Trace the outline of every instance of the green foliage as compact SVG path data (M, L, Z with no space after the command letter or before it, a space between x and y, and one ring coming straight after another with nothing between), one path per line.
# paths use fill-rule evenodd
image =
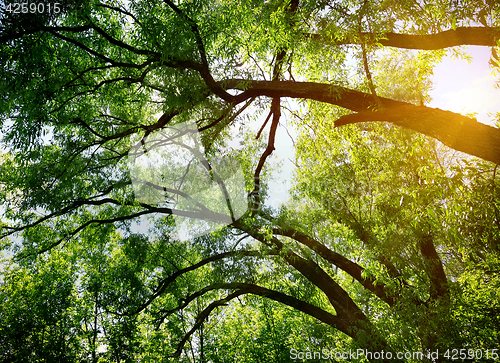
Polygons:
M426 111L433 69L446 52L428 45L419 50L402 49L394 40L394 33L418 43L445 30L462 28L470 38L470 26L485 25L494 33L498 31L500 9L496 1L420 1L370 0L238 1L166 0L94 1L61 2L60 12L14 14L0 8L0 202L0 239L4 258L0 280L0 358L7 362L290 362L290 351L343 351L357 348L411 351L451 348L493 349L498 342L499 300L500 182L495 164L452 152L433 138L388 123L368 122L340 127L334 122L351 111L374 114L403 106ZM208 161L202 163L213 182L213 161L232 156L242 165L249 208L243 217L218 230L188 241L178 241L173 210L180 206L171 200L190 199L179 185L192 185L198 193L207 182L189 176L193 161L180 165L178 155L170 154L166 163L182 175L167 185L147 185L166 194L165 200L149 205L135 196L127 156L150 135L187 121L197 124ZM276 210L265 204L274 196L269 184L280 177L280 167L273 164L272 151L279 147L285 117L299 133L294 145L296 168L290 202ZM491 46L491 34L474 35ZM435 135L450 133L436 124ZM196 205L200 213L211 209L208 205ZM299 99L285 105L284 97Z
M2 361L9 362L31 361L36 362L56 361L61 362L74 362L82 356L82 347L79 336L78 311L80 307L80 302L76 296L76 289L73 278L73 267L58 254L54 253L49 257L44 259L40 258L34 266L24 267L13 265L6 267L0 289L0 349Z
M339 280L345 288L353 292L357 302L379 318L380 329L401 348L423 344L416 339L420 334L417 321L426 319L432 330L439 330L443 346L470 346L480 350L484 340L461 340L461 329L477 331L483 327L496 337L496 308L486 309L490 313L478 314L478 319L465 318L460 312L476 311L470 304L488 301L495 306L495 299L487 295L495 290L495 268L484 278L467 270L472 266L478 267L478 262L494 266L498 256L498 229L490 217L498 213L498 194L496 168L476 160L458 159L433 141L414 133L385 125L370 124L333 129L329 120L336 118L324 113L333 112L318 105L303 120L308 126L299 137L298 155L301 167L297 169L297 182L294 188L294 199L287 217L302 221L302 230L312 232L319 241L330 241L331 248L345 256L364 262L366 276L373 276L408 299L391 312L352 283L349 276L339 276ZM430 301L429 283L432 278L420 253L419 241L426 235L431 235L451 283L453 305L435 306L415 305L416 296L424 301ZM408 284L404 289L393 281L388 267L381 263L383 256L389 257ZM449 320L449 309L459 314Z

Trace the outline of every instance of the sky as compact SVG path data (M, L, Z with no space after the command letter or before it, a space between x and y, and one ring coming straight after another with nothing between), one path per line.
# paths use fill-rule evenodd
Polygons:
M480 122L492 125L495 124L494 117L487 114L491 113L500 112L500 89L495 88L495 84L500 80L500 75L492 75L492 70L489 65L489 60L491 56L491 48L475 46L471 46L466 50L473 58L472 62L468 63L466 59L450 59L453 57L448 56L439 64L435 67L433 80L434 88L430 93L433 100L428 106L460 113L477 112L476 118Z

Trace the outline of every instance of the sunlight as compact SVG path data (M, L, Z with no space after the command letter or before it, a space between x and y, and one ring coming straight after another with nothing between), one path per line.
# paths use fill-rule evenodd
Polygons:
M500 89L494 87L499 80L493 73L493 69L489 66L489 61L491 54L491 48L470 46L466 51L472 56L473 60L469 63L464 59L454 59L450 56L445 57L441 63L435 67L433 80L434 84L434 88L430 93L432 100L429 105L431 107L439 108L463 114L475 113L474 117L480 122L491 125L495 125L495 115L500 109Z

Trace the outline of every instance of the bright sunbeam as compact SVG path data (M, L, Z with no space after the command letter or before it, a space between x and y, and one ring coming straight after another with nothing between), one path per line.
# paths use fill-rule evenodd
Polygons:
M445 57L441 63L435 68L433 80L434 84L434 88L430 93L432 100L428 106L443 109L464 114L475 113L475 118L480 122L491 125L495 125L495 115L500 108L500 89L494 87L499 80L497 75L493 74L493 69L489 66L489 61L491 54L490 48L472 46L467 49L467 53L471 55L473 60L469 63L464 59L453 59L449 56Z

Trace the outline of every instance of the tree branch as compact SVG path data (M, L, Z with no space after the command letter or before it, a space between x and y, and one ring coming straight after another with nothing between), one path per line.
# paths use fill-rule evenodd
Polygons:
M170 356L174 358L179 357L185 344L192 334L197 331L215 308L226 305L230 301L235 298L241 295L245 294L245 291L239 290L235 292L226 296L226 298L214 301L197 316L196 322L192 328L187 332L183 338L179 343L175 352Z
M434 301L439 298L448 299L450 294L447 277L444 271L442 262L435 248L431 234L426 234L419 239L418 245L427 267L427 271L430 281L430 300Z
M350 323L313 305L280 292L262 287L257 285L245 283L227 283L205 288L204 290L208 289L212 290L216 288L219 289L232 289L237 290L230 294L223 299L217 300L213 302L199 314L193 327L185 335L177 347L176 352L171 356L179 357L186 342L193 333L200 327L210 314L216 307L223 306L236 297L246 294L252 294L268 298L286 305L303 312L317 319L322 322L343 332L348 335L353 334L350 330Z
M361 122L376 121L386 121L402 127L407 128L437 139L450 148L479 157L492 162L496 164L500 164L500 129L480 123L475 120L459 114L448 111L420 106L407 105L381 110L373 112L367 111L340 117L335 123L335 127Z
M109 10L114 10L130 17L138 24L142 27L143 27L142 23L131 13L118 7L111 6L106 4L99 3L95 6L111 9Z
M149 299L133 311L121 315L134 315L139 313L149 306L154 300L165 292L169 285L179 277L189 272L197 269L212 262L231 257L261 257L263 256L262 252L253 250L238 250L234 251L230 251L211 256L201 260L197 263L177 271L159 282L157 287ZM173 309L162 311L166 313L170 313L178 310L184 307L197 296L200 296L200 293L192 298L188 297L184 299L184 303ZM200 291L210 291L206 288Z
M325 84L308 82L295 82L283 81L279 82L257 81L245 81L248 88L245 92L242 85L242 80L231 79L221 82L226 88L240 89L244 92L237 96L238 101L251 97L265 96L272 97L285 97L309 99L336 105L359 113L340 117L335 124L336 127L352 123L375 121L387 121L399 126L404 127L435 138L453 149L467 153L500 165L500 129L479 123L473 119L448 111L415 105L386 98L378 97L385 109L374 112L370 111L378 107L370 94L342 87Z
M251 97L267 96L268 97L284 97L309 99L332 104L357 112L376 108L377 106L371 94L366 93L339 86L329 84L310 82L276 81L260 81L237 79L227 79L218 83L226 89L236 89L244 92L235 97L235 102L239 103ZM386 98L379 97L384 107L391 107L409 105L407 103Z
M373 44L377 43L385 46L408 49L436 50L451 47L465 45L472 45L493 47L497 45L497 42L500 37L500 28L478 27L459 27L454 30L452 29L433 34L417 35L419 34L402 34L390 32L378 36L375 34L365 32L361 33L362 39L367 42ZM356 37L349 37L339 40L329 36L314 34L307 34L307 37L333 45L338 45L359 44L363 41Z
M317 241L311 237L301 232L288 227L284 228L280 227L273 229L273 233L277 235L287 236L310 248L330 263L338 267L360 282L363 287L374 293L392 307L395 303L395 297L389 295L384 285L371 277L364 278L362 275L365 269L341 255L331 250L323 244Z
M257 211L260 206L260 174L265 163L268 157L272 154L275 149L275 138L277 129L281 115L281 100L279 96L277 97L273 97L271 105L271 110L262 127L257 134L257 139L259 138L260 134L266 125L271 115L273 116L269 135L268 144L259 161L254 174L254 189L252 192L254 199L252 209L252 211ZM279 81L282 73L282 65L286 55L286 49L279 49L276 55L273 69L272 80L274 82ZM287 20L290 20L289 16L297 11L299 0L291 0L286 9Z
M201 67L197 69L200 74L211 91L222 99L228 102L233 102L235 97L226 92L213 78L211 74L208 62L205 48L197 25L195 21L188 16L170 0L164 0L165 3L183 19L184 19L191 29L195 37L195 39L202 62Z
M148 50L138 49L120 40L114 38L101 28L95 24L92 24L91 27L93 29L110 43L119 47L140 55L150 55L154 56L159 59L162 55L161 53Z
M69 240L80 232L88 226L92 224L106 224L133 219L152 212L148 211L142 211L130 215L113 218L101 220L93 219L86 222L71 232L47 246L33 253L28 253L19 257L16 256L16 260L19 261L31 255L37 255L42 254L56 247L61 244L65 240Z
M17 32L9 34L8 32L4 35L0 37L0 43L6 42L12 40L19 39L26 35L34 34L40 32L50 32L54 31L55 32L59 31L76 32L74 33L81 32L92 29L90 25L82 25L84 26L72 27L51 27L43 26L35 27L31 29Z
M265 163L267 159L272 153L275 149L275 138L278 125L281 114L280 109L280 96L272 99L271 107L270 116L272 112L273 117L270 129L268 144L265 150L261 156L259 160L258 164L254 173L254 190L251 192L254 198L252 210L257 211L260 206L260 174Z
M117 67L122 67L135 68L139 69L144 66L132 63L118 62L92 49L80 42L76 40L63 35L53 30L48 30L52 35L74 45L88 53L100 59Z
M232 225L241 230L244 231L257 240L271 247L277 249L288 264L293 267L312 283L320 289L326 296L336 311L338 316L365 323L369 323L366 317L344 289L339 285L318 265L312 260L303 258L291 250L286 248L281 241L274 237L267 236L260 232L246 226L238 220Z

